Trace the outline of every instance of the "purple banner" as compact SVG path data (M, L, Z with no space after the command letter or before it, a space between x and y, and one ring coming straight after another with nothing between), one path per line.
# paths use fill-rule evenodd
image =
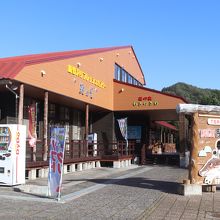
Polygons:
M49 196L60 199L60 195L62 180L63 162L64 158L65 138L65 128L61 128L55 127L56 128L51 128L50 147L50 151L49 168L48 180Z

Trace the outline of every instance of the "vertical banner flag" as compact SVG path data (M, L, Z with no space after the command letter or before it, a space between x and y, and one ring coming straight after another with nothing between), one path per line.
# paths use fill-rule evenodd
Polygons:
M36 147L36 141L37 137L36 130L36 104L34 103L30 106L29 107L28 111L29 127L28 132L29 146L32 147Z
M122 118L124 119L118 119L118 122L121 133L123 137L127 140L127 118Z
M50 146L50 151L49 168L48 181L49 195L52 197L60 199L60 195L62 180L63 162L64 158L65 138L65 128L56 127L52 127L51 129Z
M118 122L120 130L122 135L125 139L126 141L126 154L128 154L128 146L127 131L127 118L122 118L124 119L118 119Z

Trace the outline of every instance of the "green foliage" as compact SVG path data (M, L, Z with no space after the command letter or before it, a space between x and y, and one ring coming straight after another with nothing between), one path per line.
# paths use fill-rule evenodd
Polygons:
M179 82L169 87L166 87L162 89L162 92L166 93L183 97L186 100L190 103L196 104L209 105L220 105L220 90L210 89L204 89L184 83Z

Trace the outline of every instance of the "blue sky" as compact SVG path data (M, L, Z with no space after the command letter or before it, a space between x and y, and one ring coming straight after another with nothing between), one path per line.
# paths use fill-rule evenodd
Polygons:
M146 78L147 87L159 90L178 82L185 82L200 87L205 88L220 89L220 1L216 0L120 0L2 0L0 3L0 57L6 57L19 55L40 53L115 46L131 45L133 46Z

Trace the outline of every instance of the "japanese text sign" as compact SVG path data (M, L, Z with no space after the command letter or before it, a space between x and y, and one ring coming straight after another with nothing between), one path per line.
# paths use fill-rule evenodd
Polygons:
M208 118L208 124L211 125L220 125L220 118Z

